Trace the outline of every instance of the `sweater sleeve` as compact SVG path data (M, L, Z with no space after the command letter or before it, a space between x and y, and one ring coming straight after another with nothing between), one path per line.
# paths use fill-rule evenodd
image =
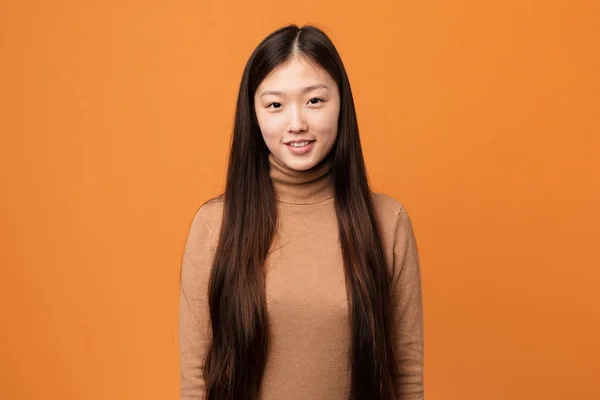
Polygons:
M416 240L414 235L410 218L403 207L397 218L394 234L393 261L393 278L391 287L393 318L395 338L396 363L398 372L396 390L401 400L424 400L423 363L424 339L423 334L423 318L420 265Z
M210 246L210 233L200 209L194 216L185 247L181 268L180 284L179 333L180 361L180 378L181 400L199 400L204 399L203 359L208 342L210 323L208 303L208 286L210 275L210 264L212 253Z

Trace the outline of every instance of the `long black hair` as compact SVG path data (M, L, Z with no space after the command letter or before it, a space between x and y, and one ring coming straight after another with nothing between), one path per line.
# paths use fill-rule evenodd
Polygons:
M340 108L337 140L330 154L333 158L332 174L336 213L345 271L351 330L351 377L350 400L394 399L396 370L391 337L391 320L389 279L380 231L369 188L361 146L355 108L349 81L339 54L328 36L317 27L290 25L274 31L261 42L251 55L245 67L240 85L225 188L223 218L209 285L209 304L212 333L203 367L207 400L246 399L257 400L267 358L268 338L264 265L273 240L277 221L277 206L272 182L269 174L268 149L262 137L254 109L254 94L259 85L272 70L296 55L300 55L326 70L337 83L340 96Z

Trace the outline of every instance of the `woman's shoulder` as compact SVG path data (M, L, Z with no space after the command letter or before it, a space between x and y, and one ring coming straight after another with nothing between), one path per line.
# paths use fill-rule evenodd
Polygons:
M375 210L379 213L380 216L386 219L390 218L393 219L405 211L404 205L401 201L394 197L390 195L382 193L372 191L371 193Z
M200 212L206 217L210 218L216 216L220 217L223 211L224 203L224 198L223 194L218 196L214 197L207 200L201 204L198 210Z
M212 234L219 231L223 213L224 202L223 195L220 195L205 201L198 207L193 218L192 225L201 225Z
M412 229L412 224L411 219L403 203L396 198L387 194L372 192L373 201L374 207L378 216L380 224L383 230L384 234L394 235L398 229L403 230Z

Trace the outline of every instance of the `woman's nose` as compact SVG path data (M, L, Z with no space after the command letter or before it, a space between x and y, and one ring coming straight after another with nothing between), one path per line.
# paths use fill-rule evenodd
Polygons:
M288 131L294 133L307 131L307 124L304 113L301 107L296 106L291 108L290 113L290 117Z

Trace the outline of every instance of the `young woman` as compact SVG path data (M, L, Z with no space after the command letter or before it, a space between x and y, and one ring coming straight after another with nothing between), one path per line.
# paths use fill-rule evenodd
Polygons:
M180 324L181 399L342 400L423 399L423 322L419 259L410 219L402 205L390 196L372 192L368 185L351 88L339 54L328 37L316 27L291 25L273 32L258 45L246 65L239 90L225 192L201 206L192 221L181 268Z

